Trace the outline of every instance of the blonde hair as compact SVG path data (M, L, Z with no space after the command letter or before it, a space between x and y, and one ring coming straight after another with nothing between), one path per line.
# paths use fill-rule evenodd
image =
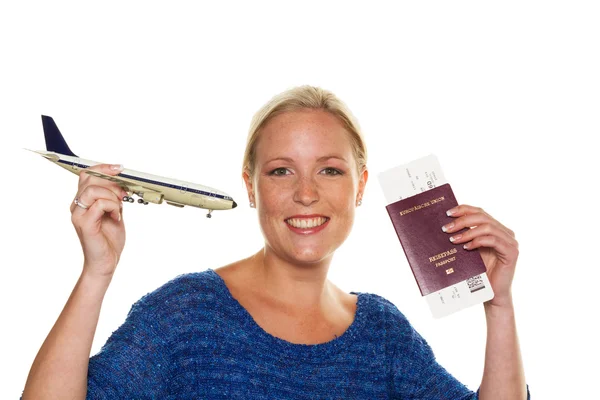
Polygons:
M303 85L285 91L276 95L259 110L255 114L252 119L247 140L242 170L247 172L252 178L255 167L255 147L262 127L274 117L285 112L303 109L311 109L327 111L338 118L350 135L351 144L356 161L359 174L366 168L367 154L365 143L358 122L345 104L331 92L318 87Z

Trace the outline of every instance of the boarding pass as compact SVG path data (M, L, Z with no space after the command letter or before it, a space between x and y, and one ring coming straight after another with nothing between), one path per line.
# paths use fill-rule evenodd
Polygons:
M447 183L436 156L432 154L427 156L382 172L378 176L387 205L426 191ZM460 310L492 299L494 295L487 274L483 273L424 296L434 317L439 318L453 313Z

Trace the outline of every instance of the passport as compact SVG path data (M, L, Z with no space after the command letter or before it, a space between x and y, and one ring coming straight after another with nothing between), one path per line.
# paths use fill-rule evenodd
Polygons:
M458 205L450 184L446 183L437 187L387 205L386 208L422 295L425 296L478 275L486 272L486 268L478 251L469 251L464 249L462 244L454 244L448 240L450 235L442 231L441 227L455 219L446 215L446 211ZM452 234L456 235L466 231L470 228L465 228Z
M424 194L448 183L436 156L431 154L377 174L387 205L392 206L402 200L408 200L403 206L398 205L398 210L393 209L390 216L421 292L429 307L434 318L440 318L466 308L492 299L494 294L486 272L476 274L456 283L449 283L455 281L457 271L462 271L463 254L469 253L475 260L467 258L467 262L479 263L480 256L478 250L467 251L460 245L454 245L448 240L451 235L441 231L441 226L455 218L446 216L445 211L457 204L452 189L448 186L452 196L452 204L444 197L444 208L431 215L432 209L442 201L429 201L441 197ZM429 221L433 225L427 225L430 218L439 220L434 223ZM436 291L430 292L441 285L448 285ZM422 196L409 202L408 199L415 196ZM437 241L429 243L430 235ZM435 268L429 266L434 262ZM420 258L419 252L425 255ZM408 231L415 229L414 233ZM397 213L402 213L402 218ZM442 268L446 276L441 272Z

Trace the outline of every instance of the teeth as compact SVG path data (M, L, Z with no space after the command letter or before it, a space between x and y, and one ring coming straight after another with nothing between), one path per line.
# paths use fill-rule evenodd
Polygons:
M328 220L324 217L318 217L316 218L308 219L304 219L293 218L286 220L287 223L294 227L302 229L311 228L319 226L323 224Z

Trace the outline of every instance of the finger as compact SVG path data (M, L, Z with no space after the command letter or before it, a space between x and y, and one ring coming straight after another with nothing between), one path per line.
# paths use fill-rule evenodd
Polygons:
M121 201L110 200L103 198L99 198L92 203L88 208L85 208L75 205L75 209L72 210L72 222L79 224L83 216L89 213L89 212L95 204L99 201L105 202L108 201L115 204L119 204L116 211L111 209L111 218L115 220L116 222L120 222L123 218L123 206ZM86 203L80 202L84 204Z
M472 250L483 247L493 248L502 262L506 264L512 264L517 260L519 252L517 248L511 245L503 239L499 237L490 235L485 235L483 236L478 236L471 241L464 244L463 247L468 250Z
M123 171L123 166L120 164L99 164L83 169L79 172L80 180L86 180L90 178L96 178L86 172L87 171L94 171L102 173L113 176L117 175Z
M475 213L471 214L466 214L459 217L453 220L442 227L443 232L451 233L459 231L462 229L475 227L484 224L489 224L503 230L505 233L514 239L514 232L507 228L498 221L486 213Z
M469 229L463 232L459 232L450 236L449 240L455 244L464 243L475 240L477 237L488 236L494 237L512 247L518 248L518 242L504 230L497 226L486 223L476 226L475 228Z
M72 217L73 222L78 224L81 229L85 231L97 231L99 228L99 222L105 214L109 214L112 219L116 222L122 221L120 214L120 202L99 198L90 206L88 210L82 210L86 212L81 214L74 213Z
M79 174L78 193L82 193L86 187L92 185L99 186L103 186L113 191L118 197L122 198L128 195L126 191L118 184L109 180L90 175L91 174L86 173L87 170L92 170L115 176L122 171L122 165L108 164L98 164L83 170Z
M80 178L79 183L80 186L90 181L95 181L99 180L104 181L108 183L113 184L118 186L118 184L106 179L91 175L88 171L95 171L104 174L108 175L113 176L119 175L123 170L123 166L119 164L98 164L81 170L79 174Z
M86 205L89 209L93 204L93 203L99 199L102 199L119 202L121 209L122 207L122 198L111 190L105 187L101 186L87 186L81 194L78 195L78 200L81 204ZM87 210L84 208L77 205L73 202L71 205L71 212L81 214L85 213Z
M465 204L460 204L448 210L447 213L450 216L458 216L462 215L475 213L480 212L485 212L482 208L469 205Z
M104 173L112 175L116 175L123 171L123 165L121 164L116 164L100 163L102 164L97 164L89 167L87 169Z
M514 231L513 231L505 226L481 208L468 205L462 204L447 210L447 215L453 217L458 218L464 216L481 215L486 216L495 223L502 227L510 236L515 237ZM477 224L473 224L469 226L474 226Z
M109 187L103 185L98 185L86 186L74 197L77 198L79 203L85 205L89 207L94 202L96 198L103 198L113 200L123 201L123 197L128 193L120 189L116 189ZM83 207L80 207L73 201L70 206L70 209L72 213L78 208L85 210Z
M71 212L84 212L93 204L95 200L99 198L103 198L109 200L115 200L121 198L115 194L111 189L104 186L87 186L75 196L77 200L78 198L78 202L86 207L79 206L73 201L70 206Z
M109 181L109 180L85 174L89 177L79 183L78 189L78 193L82 193L85 188L89 186L101 186L106 188L110 190L117 196L121 198L127 195L127 192L118 184L114 182Z

